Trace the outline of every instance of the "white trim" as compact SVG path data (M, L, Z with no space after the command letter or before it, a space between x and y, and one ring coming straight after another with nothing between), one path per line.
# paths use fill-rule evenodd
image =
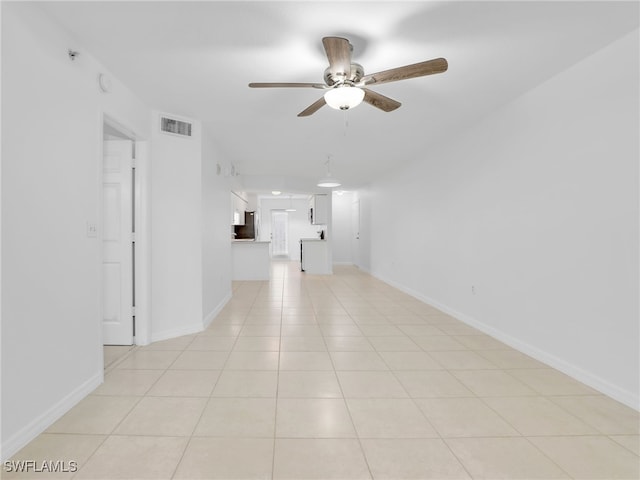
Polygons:
M106 121L105 119L106 115L104 111L100 111L98 117L98 153L96 173L97 176L96 181L97 209L96 215L97 235L98 246L97 250L98 254L98 266L99 276L97 296L99 307L98 312L104 312L103 284L102 286L103 250L102 246L103 238L103 173L104 151L104 128ZM104 336L102 318L102 313L94 320L98 323L99 337L99 343L96 347L103 352L104 340ZM100 366L104 371L104 354L100 355Z
M135 141L136 152L135 201L136 231L135 283L136 321L136 333L133 344L140 345L146 345L150 343L151 331L150 321L151 315L151 262L150 193L150 169L148 141Z
M606 380L539 348L503 332L476 319L452 308L414 290L389 279L376 272L369 272L372 276L436 308L498 340L535 359L555 369L636 410L640 412L640 397L611 383Z
M136 335L133 339L133 345L147 345L151 342L150 313L151 266L150 229L150 167L148 142L138 137L134 131L125 124L118 121L115 116L108 112L100 111L100 128L98 181L99 195L98 224L102 226L102 187L103 137L105 124L127 136L135 143L136 193L135 204L136 226L136 256L135 265L136 277L135 281L136 301ZM102 325L100 325L100 349L103 345L102 332ZM102 311L102 291L100 286L99 296L100 300L100 311ZM98 240L102 240L100 227L98 234ZM100 265L102 261L102 252L100 248Z
M203 319L203 329L206 329L212 322L222 310L231 299L232 297L232 292L229 292L217 306Z
M36 418L9 438L3 441L1 448L3 461L9 458L34 439L77 404L99 386L103 382L104 374L102 369L80 385L42 414Z
M335 266L354 266L356 265L352 262L338 262L334 261L333 264Z
M355 266L362 271L368 274L377 278L386 283L389 283L389 285L392 285L391 283L387 282L380 277L381 276L374 275L370 269L364 266L359 265L355 263L354 262L354 266ZM395 287L401 290L403 289L398 286L393 285Z
M214 310L213 310L203 319L202 323L194 323L177 328L156 332L151 335L151 342L156 342L190 334L198 333L207 328L232 297L232 293L230 292L225 297Z
M103 123L114 129L118 131L130 139L130 140L135 141L137 137L134 131L123 125L112 117L109 113L103 112L102 115ZM100 139L103 140L103 134ZM102 134L104 133L101 131Z
M152 333L151 338L151 343L170 339L186 335L197 333L203 331L203 324L199 322L176 328Z

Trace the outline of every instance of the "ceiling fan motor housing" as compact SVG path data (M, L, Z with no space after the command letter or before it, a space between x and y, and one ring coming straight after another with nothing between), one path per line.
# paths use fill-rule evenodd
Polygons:
M327 85L330 86L338 85L347 82L355 83L359 82L364 75L364 70L361 65L356 63L351 63L351 71L349 77L347 77L345 72L339 73L338 72L334 73L331 72L329 67L325 70L324 75L324 80Z

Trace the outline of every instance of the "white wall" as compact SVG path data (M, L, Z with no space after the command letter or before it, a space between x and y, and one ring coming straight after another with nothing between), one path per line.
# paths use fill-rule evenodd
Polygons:
M202 156L202 209L202 298L203 318L204 326L208 325L231 297L231 263L230 206L230 178L224 177L223 172L217 173L217 164L224 164L216 150L214 142L203 131Z
M288 236L289 258L292 260L299 260L300 256L300 246L299 242L300 238L319 238L319 231L324 230L326 235L328 235L328 227L324 225L311 225L309 219L309 202L307 198L292 198L291 203L296 210L295 212L288 212L288 223L289 227ZM260 209L260 240L267 241L271 241L271 211L275 209L280 210L287 209L290 205L290 201L288 197L270 199L266 198L259 199Z
M217 171L217 163L224 164L217 151L214 143L203 131L200 121L184 119L193 123L192 137L184 137L162 134L157 127L158 112L154 112L153 117L151 182L152 186L152 261L152 340L155 341L200 331L208 325L231 297L230 223L229 219L231 178ZM182 119L182 117L169 113L169 117Z
M558 75L488 117L479 124L438 147L391 178L376 182L371 189L371 219L363 218L371 232L371 268L374 274L457 315L469 322L637 409L639 399L638 262L638 103L638 31L633 32ZM418 228L414 234L404 235L407 224Z
M353 248L354 264L364 271L371 273L372 257L372 230L373 220L372 215L373 193L372 188L368 188L360 189L357 193L359 204L359 238L355 243ZM393 222L393 217L387 220Z
M333 264L354 264L353 251L352 247L354 232L353 228L352 209L353 202L357 199L354 192L345 192L340 195L334 192L332 195L332 238Z
M202 245L203 232L202 215L202 143L200 122L188 119L193 124L192 137L183 137L161 133L157 127L160 112L154 112L151 152L151 188L152 283L151 295L152 311L152 342L197 331L202 327L203 312L202 285L203 278ZM168 114L172 118L183 118Z
M99 93L96 79L99 72L108 72L38 8L30 4L2 2L2 358L2 459L6 458L33 438L100 383L103 375L100 299L100 239L86 236L86 222L99 223L99 189L103 113L107 114L143 138L149 137L149 110L114 77L112 94ZM74 63L67 57L70 46L81 52Z

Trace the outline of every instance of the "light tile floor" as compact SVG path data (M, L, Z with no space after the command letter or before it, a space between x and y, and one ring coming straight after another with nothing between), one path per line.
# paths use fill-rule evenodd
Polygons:
M135 348L134 346L107 345L106 345L103 347L104 361L104 369L107 370L111 368L119 361L127 355L131 350Z
M233 479L244 478L307 479L376 479L551 478L639 479L639 413L351 267L337 267L334 276L308 276L299 272L297 263L274 262L271 282L235 282L233 298L205 332L134 349L107 371L104 384L12 458L16 460L74 460L80 470L65 476L80 479ZM35 478L54 476L38 473ZM18 477L5 473L2 478Z

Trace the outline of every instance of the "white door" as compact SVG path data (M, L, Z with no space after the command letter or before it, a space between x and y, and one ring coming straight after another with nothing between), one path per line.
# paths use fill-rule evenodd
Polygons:
M289 256L288 245L288 216L287 212L281 211L272 211L272 256Z
M359 266L360 264L359 254L360 224L360 202L361 201L357 200L352 203L351 219L352 225L352 232L351 239L352 245L351 251L352 257L352 261L354 265Z
M134 303L133 280L133 230L133 142L129 140L104 140L103 157L103 176L102 195L103 199L102 232L102 243L103 263L102 267L103 341L105 345L133 345L133 307Z

